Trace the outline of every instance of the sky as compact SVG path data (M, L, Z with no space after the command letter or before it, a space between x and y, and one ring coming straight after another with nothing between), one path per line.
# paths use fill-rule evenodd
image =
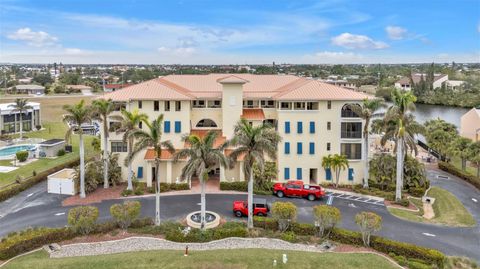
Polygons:
M257 64L283 63L304 64L388 63L445 62L480 62L480 0L387 0L326 0L322 1L242 0L235 1L223 0L211 1L203 0L181 1L139 0L0 0L0 62L27 63L47 63L60 62L70 64Z

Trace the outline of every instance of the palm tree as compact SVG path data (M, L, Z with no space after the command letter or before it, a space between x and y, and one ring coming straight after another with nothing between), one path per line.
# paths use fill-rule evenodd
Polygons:
M467 160L470 154L469 150L473 143L470 139L463 137L459 136L452 141L451 141L450 145L449 150L453 156L457 156L461 159L461 163L462 169L464 172L466 170L466 166Z
M135 144L133 149L127 158L132 159L137 154L141 151L147 148L153 148L155 155L155 179L156 183L155 186L156 202L155 225L160 226L160 189L159 168L161 155L163 148L172 154L176 151L175 150L172 144L169 140L162 141L162 127L164 118L162 113L156 119L151 122L147 120L143 121L147 127L148 130L146 131L139 129L132 131L133 132L129 135L139 140Z
M20 116L20 140L23 139L23 114L29 110L34 108L32 106L28 104L28 99L16 98L14 103L9 105L12 109L12 113L15 112L19 112ZM14 129L16 130L16 125ZM16 116L15 114L15 118L16 120Z
M194 175L197 175L201 183L201 229L205 229L206 200L205 199L205 187L209 172L213 171L218 165L227 166L229 165L229 160L223 153L228 143L224 143L218 147L215 147L215 141L218 137L218 133L214 131L210 131L202 138L195 135L185 135L182 139L187 146L175 154L174 161L177 161L181 159L188 158L186 165L182 169L181 178L188 178Z
M83 99L77 104L71 105L66 105L62 108L68 113L64 115L63 121L69 125L69 128L66 133L65 140L68 141L71 136L74 132L77 132L79 136L79 143L80 165L80 198L86 198L85 189L85 173L84 150L83 135L83 131L81 127L82 124L91 122L92 117L91 113L91 109L88 105L87 107Z
M355 104L349 105L349 108L361 118L365 121L363 132L364 143L363 158L365 162L364 171L364 183L363 187L368 189L369 171L369 164L368 157L369 147L368 138L369 134L370 122L374 113L381 108L385 106L382 99L364 99L361 107Z
M139 109L134 109L131 113L123 108L121 111L122 116L115 116L109 117L113 120L120 122L120 128L116 130L116 134L117 133L123 132L123 142L128 142L128 154L125 160L124 165L128 167L128 173L127 180L128 184L127 186L127 190L133 190L132 177L133 173L132 166L131 168L133 158L132 153L134 146L134 133L138 128L139 124L142 122L148 121L148 116L143 113L139 113Z
M103 99L93 100L92 106L93 110L93 118L98 121L103 123L103 142L104 146L103 155L104 168L103 172L104 180L104 188L109 188L108 169L108 155L109 157L108 150L108 139L109 135L108 122L108 118L111 113L116 110L116 105L110 100Z
M322 159L322 167L325 169L332 169L335 173L335 187L338 187L340 176L341 170L345 170L349 167L349 163L348 160L345 155L334 154L334 155L329 154L328 156L324 156Z
M251 126L245 119L241 119L235 127L234 136L230 145L238 147L231 153L230 157L232 161L236 161L238 156L244 156L244 174L249 179L248 184L248 229L253 228L253 174L252 170L255 163L261 171L263 171L265 162L265 155L274 160L277 156L277 146L281 139L281 138L271 125L267 125Z
M469 161L477 167L477 177L480 177L480 141L476 141L478 142L473 142L471 146L468 151L469 153Z

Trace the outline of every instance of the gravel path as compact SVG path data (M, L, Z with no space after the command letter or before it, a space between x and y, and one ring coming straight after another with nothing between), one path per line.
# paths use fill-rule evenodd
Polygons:
M261 238L230 238L204 243L178 243L156 238L144 237L131 237L125 239L92 243L81 243L61 246L60 250L55 251L50 254L50 258L56 258L82 256L88 256L119 253L135 251L160 250L184 250L187 245L190 250L196 250L237 249L256 248L261 249L291 250L295 251L324 252L321 248L313 245L297 244L290 243L279 239Z

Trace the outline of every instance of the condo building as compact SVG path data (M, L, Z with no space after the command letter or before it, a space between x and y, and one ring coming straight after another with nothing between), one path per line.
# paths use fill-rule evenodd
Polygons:
M278 146L277 166L278 170L278 181L293 180L302 180L306 183L315 184L335 181L333 170L322 168L322 158L329 154L343 154L349 159L349 168L341 172L340 184L362 184L364 163L362 150L366 150L363 145L362 130L364 122L349 108L349 104L359 104L368 96L362 93L315 80L289 75L217 74L206 75L170 75L154 79L105 94L99 98L109 99L130 111L136 109L148 115L151 121L161 114L164 114L163 140L170 140L177 151L185 146L181 139L184 134L195 134L201 137L212 129L219 133L217 145L233 137L235 124L242 118L246 119L251 125L272 124L282 138ZM136 178L150 186L155 176L154 153L150 148L134 156L132 167ZM164 150L161 157L159 181L172 183L186 180L179 177L186 160L174 162L172 154ZM123 178L127 178L128 170L123 164L128 151L127 144L122 141L122 134L114 131L119 124L111 120L108 144L104 146L102 138L102 148L119 155ZM219 166L214 173L223 181L244 181L243 162L241 156L232 168ZM228 155L232 149L226 149L224 154ZM138 128L147 128L143 123Z

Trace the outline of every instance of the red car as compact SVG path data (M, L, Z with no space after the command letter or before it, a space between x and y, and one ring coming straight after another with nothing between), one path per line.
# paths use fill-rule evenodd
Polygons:
M266 201L266 199L262 199L254 198L253 203L253 214L259 216L267 216L267 215L269 211L269 207ZM248 205L247 201L234 201L233 204L233 212L236 217L240 217L249 215L248 214Z
M273 189L273 193L280 198L285 197L301 197L306 198L311 201L322 198L325 194L325 192L320 186L316 185L312 185L306 184L302 181L288 181L285 183L278 183L274 184Z

